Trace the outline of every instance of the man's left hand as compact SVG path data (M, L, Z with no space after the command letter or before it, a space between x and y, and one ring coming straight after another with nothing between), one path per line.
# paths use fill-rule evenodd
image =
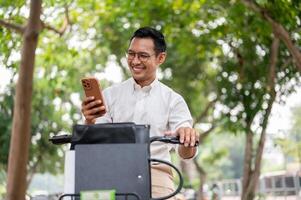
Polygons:
M179 138L180 142L186 147L194 147L197 141L198 143L199 139L199 134L195 129L188 127L181 127L177 129L176 134Z

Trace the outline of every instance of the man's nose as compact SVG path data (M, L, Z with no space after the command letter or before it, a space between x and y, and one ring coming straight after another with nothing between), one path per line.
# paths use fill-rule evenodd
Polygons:
M132 60L133 65L134 64L138 64L142 62L140 60L138 54L135 54L134 58Z

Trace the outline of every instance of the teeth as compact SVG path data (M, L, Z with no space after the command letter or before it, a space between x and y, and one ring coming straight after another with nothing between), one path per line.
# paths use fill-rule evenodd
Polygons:
M145 68L141 67L133 67L133 70L143 70Z

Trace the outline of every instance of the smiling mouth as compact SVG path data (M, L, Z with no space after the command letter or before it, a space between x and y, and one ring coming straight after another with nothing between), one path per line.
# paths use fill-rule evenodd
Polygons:
M133 66L131 67L134 72L140 72L146 69L144 68L146 67L138 66Z

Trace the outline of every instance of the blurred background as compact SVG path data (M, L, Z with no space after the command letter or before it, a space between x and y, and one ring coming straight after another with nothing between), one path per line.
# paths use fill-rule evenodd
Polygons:
M184 187L180 199L301 199L301 57L301 2L297 0L279 0L275 1L261 0L164 0L149 1L127 0L32 0L0 0L0 199L4 199L7 193L11 200L16 193L28 199L33 198L56 199L63 190L64 151L68 150L68 146L54 146L47 139L58 134L70 134L72 125L83 122L80 106L83 95L80 79L86 76L94 76L99 79L103 88L122 81L129 77L125 55L132 33L139 27L150 26L162 31L167 41L167 60L158 71L159 80L163 82L181 94L188 104L193 116L195 128L201 133L200 140L199 154L192 162L181 162L175 154L172 161L181 169L185 179Z

